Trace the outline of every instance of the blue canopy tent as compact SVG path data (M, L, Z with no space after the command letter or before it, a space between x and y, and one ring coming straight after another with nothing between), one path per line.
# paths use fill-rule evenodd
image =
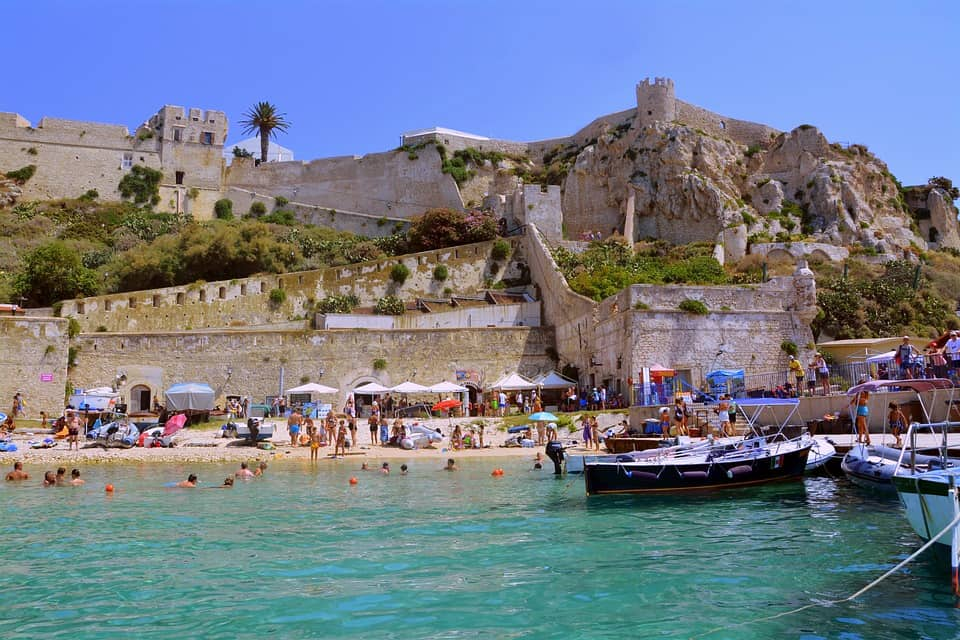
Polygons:
M741 397L745 389L745 371L742 369L722 369L709 372L705 376L710 388L710 393L715 396L722 394L729 394L734 397Z

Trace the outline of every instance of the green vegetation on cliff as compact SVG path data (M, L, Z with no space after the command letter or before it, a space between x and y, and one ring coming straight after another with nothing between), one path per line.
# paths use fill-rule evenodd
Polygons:
M408 233L379 238L370 238L312 225L297 224L292 212L281 210L260 218L194 220L187 216L149 211L129 202L98 202L95 198L84 196L76 199L20 203L10 209L0 209L0 301L22 301L29 306L48 305L61 299L187 284L199 280L212 281L245 277L261 272L278 273L357 263L412 252L489 240L496 236L496 220L488 213L433 209L411 222Z
M899 260L880 265L850 261L846 278L835 266L825 264L814 267L817 273L819 314L811 326L815 336L825 334L837 339L881 337L905 334L930 338L939 337L944 330L960 327L960 321L955 312L960 294L960 258L945 252L926 253L927 264Z
M638 244L634 249L621 240L612 239L602 242L593 242L584 253L575 253L562 247L553 248L553 256L572 289L578 293L598 301L602 300L632 284L692 284L711 285L728 284L734 280L712 255L713 247L710 243L698 243L682 246L673 246L661 241Z

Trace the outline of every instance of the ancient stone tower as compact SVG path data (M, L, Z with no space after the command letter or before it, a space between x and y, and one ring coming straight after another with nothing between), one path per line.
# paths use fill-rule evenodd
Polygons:
M677 118L677 107L675 95L674 82L668 78L657 77L652 81L648 78L641 81L636 85L637 115L637 125L642 126L658 121L671 122Z

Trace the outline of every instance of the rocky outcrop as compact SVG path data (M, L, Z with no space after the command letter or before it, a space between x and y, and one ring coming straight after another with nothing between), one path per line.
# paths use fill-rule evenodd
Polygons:
M587 232L622 233L636 239L651 237L677 243L704 241L722 244L726 259L739 259L754 242L822 242L853 249L897 255L929 246L929 235L903 200L903 191L884 164L861 145L842 146L830 143L814 126L802 125L786 133L770 132L762 144L743 145L716 132L710 133L677 121L640 124L635 120L627 125L604 125L598 136L574 147L575 159L562 184L563 223L568 239ZM950 199L933 191L924 205L940 247L960 243L960 233ZM482 186L495 189L489 178Z
M15 181L0 177L0 207L6 207L14 205L22 194L22 189Z

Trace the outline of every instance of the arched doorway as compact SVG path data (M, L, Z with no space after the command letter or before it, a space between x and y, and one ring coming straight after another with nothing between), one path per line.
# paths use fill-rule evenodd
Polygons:
M472 382L463 382L462 385L467 388L468 399L469 407L477 407L482 397L482 395L477 384ZM470 411L468 415L475 415L475 411ZM467 414L468 407L464 407L464 413Z
M145 385L134 385L129 392L129 411L131 414L136 413L145 413L151 411L152 394L150 388Z

